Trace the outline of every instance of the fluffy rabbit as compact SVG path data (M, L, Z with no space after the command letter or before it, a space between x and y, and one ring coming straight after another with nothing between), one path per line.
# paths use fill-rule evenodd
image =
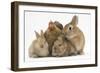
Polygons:
M52 56L58 57L65 56L76 55L76 53L77 55L76 50L72 45L65 37L64 35L60 35L56 41L55 41L53 46L52 49Z
M36 40L34 40L29 48L29 56L32 57L43 57L48 56L49 52L48 48L48 44L44 36L44 34L42 30L41 31L41 35L37 34L39 33L35 31L36 36Z
M44 34L47 41L49 45L49 51L51 57L52 47L52 46L54 42L61 33L61 31L60 27L63 28L63 26L58 22L57 21L55 22L50 21L48 25L49 25L46 31L45 30L45 34Z
M75 16L73 16L72 21L70 23L66 24L64 28L63 29L63 33L64 33L66 38L71 42L76 49L78 54L83 54L83 50L85 43L85 38L83 33L77 26L78 22L78 18L75 14Z

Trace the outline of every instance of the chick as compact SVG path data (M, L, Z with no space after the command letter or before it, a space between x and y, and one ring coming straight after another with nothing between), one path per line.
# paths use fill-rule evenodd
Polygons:
M56 21L54 22L50 21L48 25L49 25L47 29L44 34L45 37L49 45L49 49L50 57L52 52L52 47L54 43L54 42L61 33L62 30L61 30L63 27L61 23L60 25L60 23Z

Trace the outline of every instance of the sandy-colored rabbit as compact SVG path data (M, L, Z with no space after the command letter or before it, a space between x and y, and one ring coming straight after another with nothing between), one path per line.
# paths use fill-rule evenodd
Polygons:
M36 40L34 40L29 48L29 57L34 57L32 58L37 57L43 57L48 56L49 52L48 48L48 44L44 36L44 34L42 30L41 31L41 35L37 34L39 33L35 31L36 36Z
M76 49L78 54L83 54L83 51L85 43L85 38L83 32L78 28L80 27L77 27L78 22L78 18L75 14L75 16L73 16L72 21L70 23L66 24L64 28L63 29L63 33L64 33L66 38L71 42Z
M66 39L64 35L60 35L56 41L55 41L53 46L52 49L52 56L59 57L68 56L72 55L76 55L77 54L76 50L70 42Z
M54 22L50 21L48 25L48 27L46 31L45 30L45 34L44 34L49 46L49 50L50 56L52 51L52 46L54 42L61 33L61 29L63 28L62 24L56 21Z

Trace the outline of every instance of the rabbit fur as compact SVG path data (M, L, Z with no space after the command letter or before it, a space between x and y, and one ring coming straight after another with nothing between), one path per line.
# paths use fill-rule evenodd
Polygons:
M56 41L55 41L53 46L52 49L52 56L60 57L65 56L76 55L76 53L77 55L76 50L72 44L67 40L63 34L61 35L60 35Z
M79 28L77 25L78 23L78 18L75 14L75 17L74 15L70 23L66 24L64 28L63 27L63 32L66 38L73 44L76 49L78 54L83 54L83 50L85 43L85 38L83 33Z
M29 48L29 56L32 57L43 57L48 56L49 52L48 48L48 44L45 38L42 30L41 31L41 35L39 35L35 30L36 38L37 39L33 40L33 41Z

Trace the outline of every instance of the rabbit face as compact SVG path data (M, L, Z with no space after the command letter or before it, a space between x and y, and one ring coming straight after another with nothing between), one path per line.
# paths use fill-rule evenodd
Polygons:
M38 44L38 48L41 48L41 50L45 50L45 48L48 48L48 44L45 39L46 38L41 38L41 37L37 39L37 42L40 42Z
M73 24L67 24L64 28L62 32L66 35L66 37L70 39L71 38L75 37L78 33L79 32L79 28L76 26L71 25Z
M36 52L38 55L39 56L47 56L49 53L48 48L48 44L45 39L44 41L43 38L40 38L37 40L38 44L36 44Z
M66 52L66 48L67 44L66 45L64 41L61 40L63 39L59 39L55 41L52 49L52 56L61 57L59 56L64 56L65 52Z
M64 27L63 32L67 33L65 34L68 35L73 34L74 28L71 24L68 24Z

